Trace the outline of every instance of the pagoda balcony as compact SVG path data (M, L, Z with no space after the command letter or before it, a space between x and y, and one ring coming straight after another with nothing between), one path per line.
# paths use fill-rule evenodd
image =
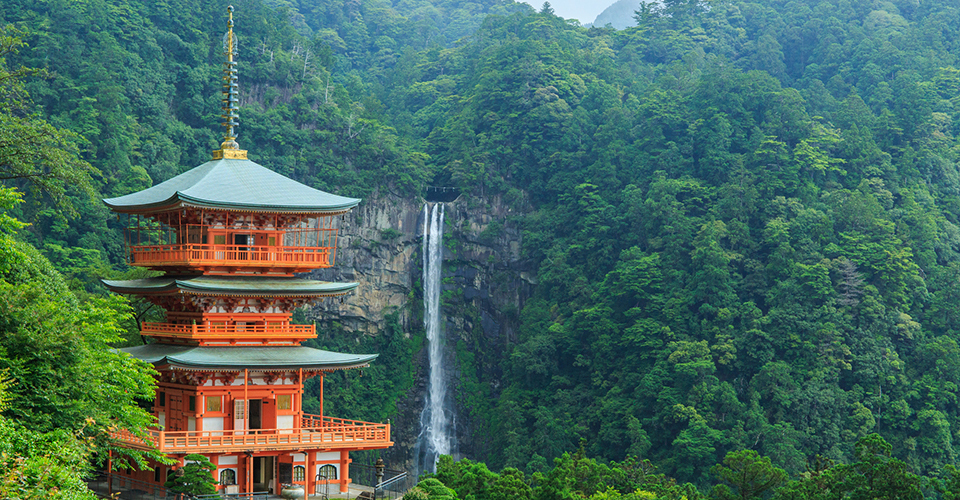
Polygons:
M393 444L390 440L390 424L374 423L348 420L316 415L304 415L301 419L301 428L198 431L167 431L149 430L143 437L124 430L111 432L111 437L124 447L142 450L156 450L167 454L218 453L244 451L256 452L282 450L358 450L387 448Z
M308 339L317 338L315 325L295 325L291 324L269 325L208 324L204 323L186 324L145 322L141 326L141 335L177 341L194 342L201 344L255 344L298 343Z
M335 248L328 246L315 247L293 246L210 245L190 243L186 244L133 245L127 247L128 264L138 266L154 268L172 268L220 271L226 272L247 270L252 271L272 270L284 273L293 273L308 272L314 269L331 267L334 263Z

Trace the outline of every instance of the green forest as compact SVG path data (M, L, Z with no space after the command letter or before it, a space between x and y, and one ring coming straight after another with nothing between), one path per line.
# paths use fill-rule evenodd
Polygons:
M459 363L471 390L465 402L488 445L472 460L442 460L437 472L407 496L415 498L631 498L960 498L960 236L960 1L876 0L667 0L642 3L632 28L588 27L560 18L549 8L496 0L236 0L241 97L239 142L254 161L316 188L362 198L383 191L414 198L430 185L455 186L481 203L496 195L516 209L507 223L522 230L522 256L536 269L536 291L516 313L520 333L496 364L503 376L490 381L468 356ZM205 162L218 143L220 46L227 3L189 0L6 0L0 4L0 243L0 497L89 498L78 475L103 458L108 427L144 428L150 420L136 400L152 394L150 368L120 357L108 347L140 342L136 322L156 312L105 292L97 280L143 272L125 268L120 224L99 200L146 188ZM342 379L352 390L331 397L329 406L372 421L393 417L395 399L415 384L409 360L422 346L422 332L404 332L394 316L381 336L363 339L360 350L382 353L370 377ZM322 335L325 348L358 345L332 326Z

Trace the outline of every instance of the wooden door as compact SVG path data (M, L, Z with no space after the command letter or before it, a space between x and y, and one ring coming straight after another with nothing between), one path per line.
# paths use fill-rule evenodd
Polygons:
M178 394L179 395L170 395L169 400L170 413L167 419L170 431L180 431L184 429L185 425L183 421L183 396Z
M247 260L249 257L249 253L250 249L246 246L253 243L251 235L243 234L234 234L233 237L237 253L237 260Z
M246 420L245 401L241 399L235 399L234 401L233 418L235 435L242 435L247 427L246 424Z
M258 399L251 399L249 402L249 429L262 429L262 400Z

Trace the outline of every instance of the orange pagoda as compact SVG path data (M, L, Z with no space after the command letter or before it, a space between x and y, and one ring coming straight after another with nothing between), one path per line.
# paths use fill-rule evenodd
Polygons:
M145 439L120 430L115 436L125 448L157 449L183 464L186 454L203 453L215 466L221 492L230 494L268 491L278 495L284 484L299 484L310 494L331 490L348 491L350 451L391 447L389 424L354 421L322 415L323 378L328 372L365 367L378 356L329 352L300 345L304 340L316 337L315 326L290 324L292 310L313 300L341 296L355 289L358 284L321 282L293 277L297 273L334 266L338 230L335 220L361 201L316 190L275 173L249 160L237 143L238 94L232 7L224 40L226 58L223 96L225 139L211 161L149 189L104 201L113 211L129 215L126 245L129 264L164 272L160 277L122 281L103 280L110 291L142 297L165 310L165 322L142 324L141 334L153 338L150 344L122 349L136 358L152 363L160 375L152 410L159 424ZM320 415L303 412L304 381L312 377L320 377ZM133 471L133 480L162 485L175 467L157 465L153 471Z

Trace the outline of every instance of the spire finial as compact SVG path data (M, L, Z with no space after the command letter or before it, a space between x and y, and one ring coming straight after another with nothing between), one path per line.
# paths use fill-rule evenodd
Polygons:
M222 109L223 113L224 140L220 149L213 152L213 159L247 159L246 150L239 150L239 145L236 141L236 133L235 129L238 125L239 95L236 63L235 58L238 54L238 48L237 39L233 32L233 6L228 6L228 12L227 31L223 39L223 47L226 58L224 65Z

